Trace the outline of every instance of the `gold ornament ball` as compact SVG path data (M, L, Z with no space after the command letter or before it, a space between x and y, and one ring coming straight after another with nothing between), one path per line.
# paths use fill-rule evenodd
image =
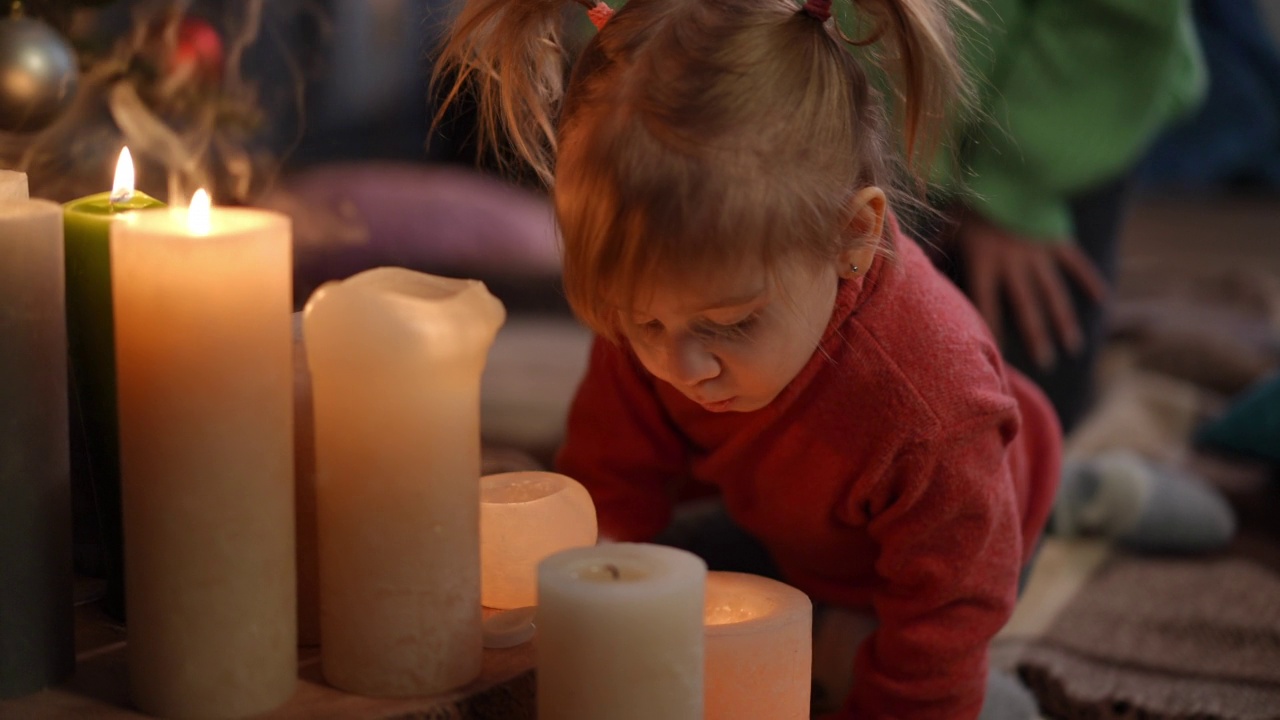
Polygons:
M53 122L73 100L78 86L79 73L75 52L66 40L49 25L36 19L24 17L12 17L0 20L0 131L25 133L43 129Z

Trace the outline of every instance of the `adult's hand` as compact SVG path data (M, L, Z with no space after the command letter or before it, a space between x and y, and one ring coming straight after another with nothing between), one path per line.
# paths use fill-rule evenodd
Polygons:
M1095 265L1077 245L1068 239L1053 241L1028 237L1001 227L973 212L965 212L956 235L964 261L967 288L970 297L998 340L1003 337L1001 297L1007 298L1017 327L1031 356L1043 370L1052 369L1056 362L1055 337L1067 351L1075 354L1083 349L1085 338L1067 285L1068 279L1077 284L1093 302L1102 302L1108 293L1107 283Z

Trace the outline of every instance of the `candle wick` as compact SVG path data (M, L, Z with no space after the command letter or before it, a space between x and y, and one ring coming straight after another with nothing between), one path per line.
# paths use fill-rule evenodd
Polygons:
M612 564L605 564L605 569L610 573L612 580L619 580L621 576L620 571L618 567Z
M109 203L112 207L114 209L115 204L125 202L132 198L133 192L127 189L121 189L112 192L109 197Z

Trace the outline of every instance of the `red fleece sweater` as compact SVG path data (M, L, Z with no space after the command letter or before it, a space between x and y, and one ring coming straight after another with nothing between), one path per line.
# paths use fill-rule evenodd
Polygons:
M863 279L843 282L819 352L769 406L750 413L711 413L645 371L630 350L598 339L570 414L558 469L586 485L596 503L602 535L619 540L648 541L668 524L674 483L688 477L718 487L731 518L766 544L787 580L817 601L873 611L879 627L859 648L852 691L841 716L860 719L962 720L978 716L984 694L988 643L1013 611L1019 574L1035 546L1055 495L1060 463L1061 432L1049 403L1031 383L1004 365L984 323L961 293L936 271L915 242L898 233L895 260L878 259Z

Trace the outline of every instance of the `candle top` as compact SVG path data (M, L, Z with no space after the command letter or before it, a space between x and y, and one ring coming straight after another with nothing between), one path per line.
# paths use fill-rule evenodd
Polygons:
M225 238L264 233L289 239L291 235L291 221L288 216L275 211L248 207L218 207L202 209L177 207L169 207L167 212L155 212L131 213L124 217L128 235L133 238L143 237L169 240L178 239L185 242L194 238L205 239Z
M111 202L111 191L88 196L67 202L64 206L67 212L87 215L110 216L131 211L165 207L164 203L140 191L135 190L129 198L121 202Z
M704 612L704 621L710 633L717 634L755 632L801 620L811 623L812 603L803 592L782 582L755 575L731 572L710 572L707 578Z
M553 588L566 594L611 596L617 599L634 599L669 594L694 583L701 585L706 574L706 563L694 554L672 547L641 543L611 543L597 546L568 549L555 554L542 561L538 570L540 592Z
M435 276L398 267L380 267L361 272L344 280L326 283L311 295L304 310L305 332L308 344L332 341L336 354L353 363L369 361L384 364L397 358L417 364L425 358L484 357L506 315L502 302L489 293L483 282ZM337 331L330 337L324 329L354 326L378 341L358 348L351 347L347 331Z
M0 199L24 199L29 196L28 179L25 173L9 170L0 170Z
M52 210L56 215L59 211L59 205L51 201L40 199L12 198L0 197L0 221L47 215Z
M564 491L579 483L568 477L557 473L538 471L523 471L488 475L481 478L481 502L491 504L513 504L534 502Z

